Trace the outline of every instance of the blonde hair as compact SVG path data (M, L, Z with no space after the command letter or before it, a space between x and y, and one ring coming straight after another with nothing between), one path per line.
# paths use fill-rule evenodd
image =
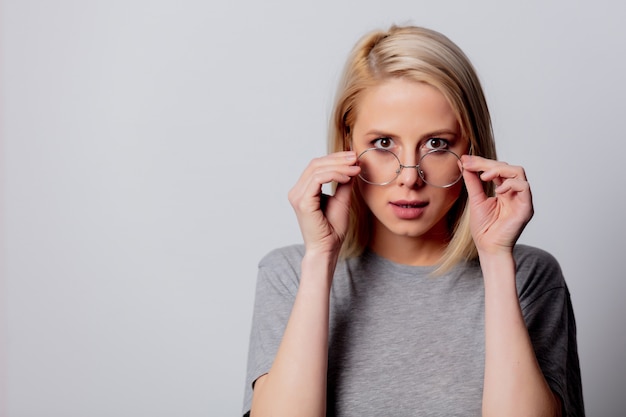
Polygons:
M361 94L368 88L385 80L398 77L418 82L424 82L438 89L447 100L455 113L461 129L461 133L469 142L472 154L496 160L495 146L488 107L477 75L469 60L459 47L442 34L429 29L409 26L393 26L387 31L374 31L364 36L356 45L348 59L338 88L334 110L329 129L329 152L349 150L351 130L354 124ZM467 193L464 186L460 196L448 215L448 221L451 238L437 269L438 273L445 272L461 261L475 259L477 252L469 229L469 210L466 206ZM357 187L353 187L349 226L342 250L342 257L351 257L360 255L368 244L372 217ZM488 195L493 195L492 185L484 185Z

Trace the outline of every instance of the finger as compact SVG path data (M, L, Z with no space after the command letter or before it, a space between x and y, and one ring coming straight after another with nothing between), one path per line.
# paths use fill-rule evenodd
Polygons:
M296 184L295 188L302 184L308 184L312 178L318 178L317 183L322 184L336 180L328 176L328 172L337 171L344 175L353 176L360 170L355 164L356 161L354 152L341 152L313 159L302 173ZM340 182L346 182L344 177Z
M349 180L344 183L339 183L335 190L334 194L330 195L323 193L319 194L320 200L320 208L324 213L330 201L337 201L344 206L348 206L350 201L351 193L351 188L352 180L350 177Z
M321 169L315 172L304 180L305 187L304 189L309 191L309 193L317 194L322 185L333 181L341 184L349 182L351 178L357 175L360 171L360 167L356 166L333 166Z
M501 165L493 167L489 170L482 172L480 176L483 181L499 181L501 182L507 179L518 179L523 181L527 180L526 179L525 173L522 167L513 166L505 165Z
M530 185L527 181L516 178L504 180L501 184L497 186L495 190L496 194L504 194L508 192L514 192L519 193L526 192L530 192Z
M526 179L524 167L511 165L505 162L492 160L476 156L472 156L464 155L462 159L464 169L471 171L480 173L480 178L484 181L493 181L499 178L505 179L508 178L517 178Z
M350 165L334 164L328 165L324 164L319 166L311 167L313 166L308 167L302 174L296 184L296 188L311 183L322 186L321 185L332 181L343 182L347 181L346 177L351 177L357 175L360 171L360 167L355 165Z
M322 168L327 167L341 165L354 165L356 162L356 153L352 151L346 151L331 154L316 158L311 161L305 170L304 173L315 171Z
M352 187L352 182L344 184L340 184L335 191L334 195L328 199L328 203L326 213L330 222L334 224L343 219L347 222L347 216L345 215L349 210Z
M479 177L478 173L463 169L463 176L466 187L468 194L468 199L471 201L469 202L478 204L485 200L487 197L484 191L482 183Z
M340 184L348 183L353 176L358 174L361 169L357 166L348 166L336 167L327 167L318 171L311 175L307 176L304 175L289 193L289 200L294 208L305 211L318 210L320 202L319 200L323 184L329 183L334 181Z
M295 185L288 193L288 199L293 207L298 212L312 212L320 209L321 201L322 185L333 181L342 184L348 183L352 177L358 174L360 167L356 166L356 153L352 151L334 153L313 159L305 169Z
M352 182L347 182L349 183L339 184L337 187L333 196L335 200L340 202L348 207L350 199L352 188Z

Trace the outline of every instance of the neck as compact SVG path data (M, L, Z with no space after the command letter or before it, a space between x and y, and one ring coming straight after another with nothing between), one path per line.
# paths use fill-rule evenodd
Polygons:
M440 261L447 246L447 236L444 238L428 237L422 236L418 237L400 236L394 236L390 239L384 239L373 237L370 243L370 249L378 255L396 263L415 266L429 266L437 264Z

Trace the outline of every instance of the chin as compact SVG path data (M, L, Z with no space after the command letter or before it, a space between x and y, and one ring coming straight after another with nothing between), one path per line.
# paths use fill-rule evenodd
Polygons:
M443 240L447 241L449 237L447 227L440 222L432 224L420 224L419 220L408 224L396 224L386 225L382 223L378 223L382 233L396 236L404 238L425 238L429 240Z

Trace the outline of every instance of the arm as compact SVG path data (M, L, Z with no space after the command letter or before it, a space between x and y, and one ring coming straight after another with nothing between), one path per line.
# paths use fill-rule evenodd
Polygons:
M515 263L512 252L516 241L533 214L531 193L522 168L477 157L464 156L463 161L465 182L468 189L472 235L477 246L485 283L485 344L486 350L483 398L483 416L544 416L557 417L561 415L560 400L551 390L538 364L520 307L515 281ZM496 197L487 197L482 188L481 180L494 182L496 186Z
M488 256L484 254L480 257L485 281L485 320L486 346L485 373L483 397L483 416L497 415L560 416L560 400L551 391L538 364L522 314L515 284L515 266L512 256Z
M302 415L305 411L312 416L324 416L326 408L326 382L328 327L329 285L324 285L324 281L329 283L332 276L331 264L320 258L308 258L306 254L302 264L302 272L300 285L284 335L274 362L269 373L259 378L255 384L251 416L276 415Z
M274 416L324 416L326 412L326 389L328 354L329 298L332 280L339 252L348 223L348 211L350 195L350 178L358 173L359 168L354 166L355 156L353 152L344 152L317 159L309 165L294 188L290 191L289 198L296 213L305 244L305 254L302 261L300 283L289 320L272 366L269 372L257 379L254 389L251 413L251 417ZM329 199L323 212L321 208L321 185L331 181L336 181L341 184L333 197Z

